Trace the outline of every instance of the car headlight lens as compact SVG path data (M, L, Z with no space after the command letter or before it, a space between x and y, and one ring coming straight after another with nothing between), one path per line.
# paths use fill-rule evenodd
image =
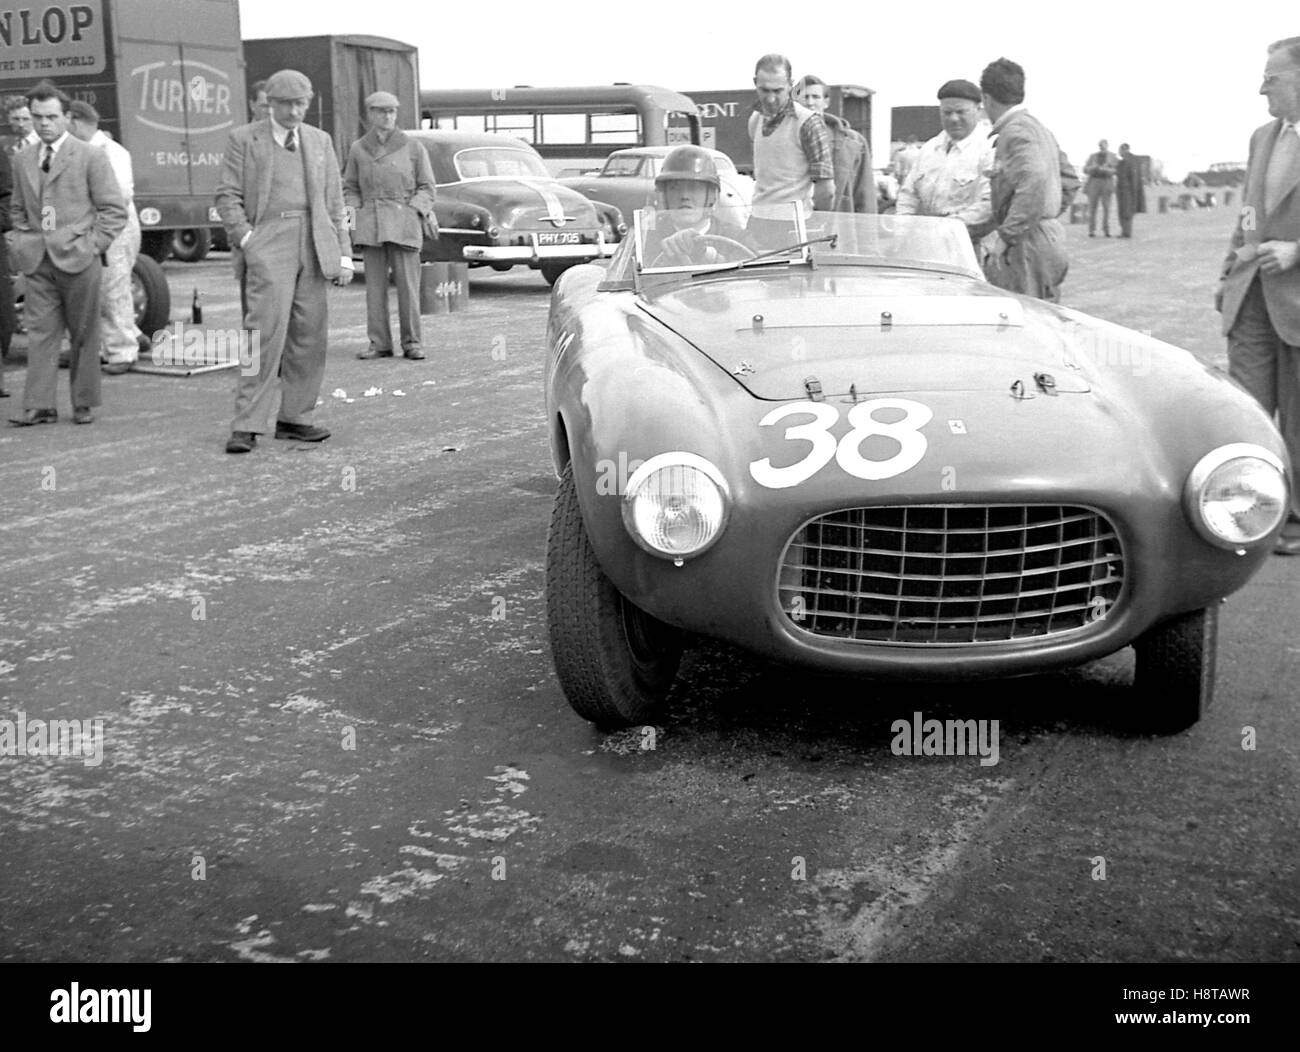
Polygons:
M1238 442L1218 448L1201 459L1189 475L1185 491L1185 499L1190 520L1205 539L1219 547L1236 547L1261 541L1276 529L1288 512L1288 484L1285 469L1280 459L1263 447Z
M712 545L725 527L731 499L724 478L711 462L692 453L678 451L656 455L639 466L628 480L622 506L624 523L632 537L647 551L667 558L680 559L700 554Z

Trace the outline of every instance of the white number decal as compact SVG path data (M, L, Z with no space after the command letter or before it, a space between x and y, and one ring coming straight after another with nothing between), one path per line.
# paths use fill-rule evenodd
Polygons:
M906 399L880 398L855 405L846 417L852 428L840 442L836 452L836 458L841 467L850 474L866 480L883 480L906 472L920 462L927 448L927 441L919 429L932 420L933 412L928 406ZM881 461L868 460L860 455L862 440L874 435L881 435L899 443L899 451L893 456ZM904 411L904 418L892 423L884 423L874 418L874 412L885 407Z
M775 468L767 457L749 464L751 476L761 485L773 489L789 488L808 480L834 458L846 473L865 480L883 480L902 474L918 464L925 454L928 442L920 430L933 418L933 411L922 403L900 398L878 398L855 405L846 416L851 428L837 444L830 431L840 419L838 409L825 403L791 403L773 410L760 420L759 426L770 426L789 415L806 414L814 417L813 421L786 428L784 439L808 441L812 447L803 459L785 467ZM870 460L861 455L861 445L866 439L878 435L892 440L899 445L898 452L884 460ZM905 413L901 420L886 423L874 418L875 411L895 408Z
M791 487L804 482L829 462L835 456L836 444L829 431L839 419L839 411L829 404L807 402L783 405L764 416L758 426L769 426L789 415L808 414L816 418L813 422L787 427L784 438L788 440L804 440L811 443L812 448L804 459L786 467L774 468L766 457L749 465L751 474L758 483L766 487L778 489Z

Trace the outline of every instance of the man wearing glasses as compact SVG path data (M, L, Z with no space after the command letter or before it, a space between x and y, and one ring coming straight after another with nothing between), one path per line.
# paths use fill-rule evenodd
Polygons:
M1227 338L1230 375L1254 395L1268 413L1275 412L1293 464L1290 515L1275 549L1278 554L1300 555L1300 489L1294 472L1300 460L1300 130L1300 36L1270 44L1260 94L1266 96L1272 121L1255 130L1251 138L1243 207L1224 263L1217 297Z

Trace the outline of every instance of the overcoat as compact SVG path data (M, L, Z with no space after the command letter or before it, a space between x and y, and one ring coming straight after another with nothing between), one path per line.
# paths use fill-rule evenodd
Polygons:
M420 144L396 128L382 144L374 129L351 144L343 174L344 203L357 211L352 239L355 246L377 246L388 242L419 250L423 242L421 217L432 215L436 191L431 164L427 152Z

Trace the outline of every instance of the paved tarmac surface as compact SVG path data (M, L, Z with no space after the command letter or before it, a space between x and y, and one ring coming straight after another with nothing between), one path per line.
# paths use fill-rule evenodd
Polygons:
M981 685L906 686L794 676L722 646L693 651L664 719L653 729L601 735L569 711L552 673L543 617L544 545L554 483L542 423L541 371L548 288L535 273L474 277L468 313L426 318L428 361L361 362L363 287L331 292L333 339L319 419L335 436L319 447L268 439L250 456L225 456L232 376L105 378L105 404L94 425L0 430L0 719L104 719L103 763L51 756L0 756L0 960L395 960L1300 961L1300 881L1297 876L1300 560L1276 559L1223 609L1217 706L1195 729L1163 739L1129 731L1131 653L1064 674ZM1073 227L1070 304L1163 334L1164 311L1134 292L1132 254L1151 283L1170 280L1157 259L1208 257L1207 296L1227 215L1140 219L1138 243L1087 243ZM1000 720L1000 759L894 757L890 723L914 713ZM225 257L166 266L178 305L202 289L208 326L235 326L236 300ZM1222 351L1209 311L1193 348L1209 360ZM1174 323L1201 307L1197 287Z

